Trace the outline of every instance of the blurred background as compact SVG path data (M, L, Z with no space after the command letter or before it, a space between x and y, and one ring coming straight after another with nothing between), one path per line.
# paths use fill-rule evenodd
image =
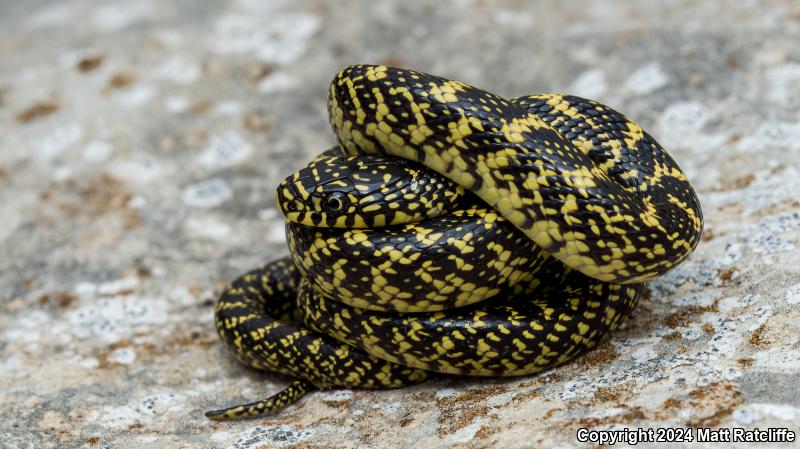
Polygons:
M580 426L770 425L799 428L800 400L793 378L800 370L798 331L800 192L800 5L792 1L451 1L382 2L264 1L4 1L0 1L0 416L0 447L276 447L297 444L307 447L504 446L572 444ZM706 217L705 237L692 259L671 274L652 283L638 315L596 354L542 376L504 381L443 379L396 392L317 393L273 419L231 424L210 424L201 414L209 408L277 391L283 380L240 368L218 343L212 320L214 298L226 281L261 262L287 254L282 218L274 206L275 184L334 142L326 117L327 84L341 67L356 63L378 63L426 71L470 83L507 97L542 92L568 92L604 102L636 120L668 149L698 190Z

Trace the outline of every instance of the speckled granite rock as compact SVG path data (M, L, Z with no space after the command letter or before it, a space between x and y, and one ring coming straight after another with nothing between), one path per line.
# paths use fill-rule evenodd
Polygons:
M800 7L792 1L558 2L422 1L391 4L275 1L201 2L114 1L0 2L0 249L0 448L146 447L534 447L575 445L577 428L692 426L800 427L800 243ZM671 151L699 191L708 224L704 240L688 262L652 284L635 317L600 350L541 376L506 380L436 380L412 388L385 392L342 391L315 393L271 419L213 424L201 415L208 408L276 392L286 380L241 368L222 348L212 327L213 302L224 281L260 262L286 253L281 219L274 207L273 188L281 177L333 143L325 114L326 84L338 68L354 62L383 62L443 74L509 96L548 91L566 91L595 98L633 116Z

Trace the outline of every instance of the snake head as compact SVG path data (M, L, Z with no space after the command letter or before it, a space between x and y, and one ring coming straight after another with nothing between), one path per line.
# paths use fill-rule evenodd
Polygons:
M349 216L353 216L355 212L353 205L358 200L353 192L353 185L345 180L320 179L314 171L307 168L299 171L282 181L277 190L277 203L282 213L288 221L310 226L323 227L343 227Z
M309 226L347 228L369 228L415 222L426 218L438 216L448 212L463 190L442 177L411 162L391 157L366 155L354 156L334 155L329 151L314 160L306 167L294 173L282 181L277 190L277 204L288 221Z

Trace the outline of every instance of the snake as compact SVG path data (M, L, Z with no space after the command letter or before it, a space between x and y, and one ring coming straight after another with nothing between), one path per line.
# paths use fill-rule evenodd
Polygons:
M334 388L397 388L424 381L432 372L468 376L517 376L537 373L567 362L593 348L619 326L635 307L645 282L672 270L691 254L702 235L703 221L699 201L685 174L658 142L624 114L595 101L564 94L537 94L509 100L467 84L416 71L379 65L353 65L338 72L328 90L328 116L338 144L280 183L275 200L285 218L290 255L239 276L220 296L215 313L216 330L240 363L291 377L290 385L272 397L205 413L216 420L259 416L282 409L312 390Z

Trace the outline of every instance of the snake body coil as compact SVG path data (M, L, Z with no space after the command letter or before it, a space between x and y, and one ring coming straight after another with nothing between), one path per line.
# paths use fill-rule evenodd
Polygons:
M269 399L207 413L213 420L259 415L285 406L312 389L337 387L392 388L423 381L429 371L466 375L520 375L538 372L569 360L590 349L616 328L635 306L644 281L664 273L689 256L699 239L703 223L698 201L684 174L655 140L623 115L599 103L566 95L537 95L509 101L465 84L414 71L378 66L351 66L338 74L329 88L329 114L341 150L330 150L284 181L278 189L278 204L285 216L291 256L241 276L222 295L217 307L217 331L244 365L282 373L297 379L284 391Z

